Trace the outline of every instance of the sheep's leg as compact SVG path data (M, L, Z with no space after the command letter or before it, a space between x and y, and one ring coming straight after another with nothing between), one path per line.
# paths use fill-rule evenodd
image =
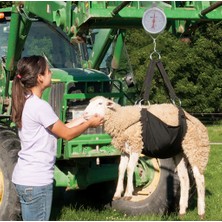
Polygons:
M120 199L124 189L124 178L126 169L128 164L129 158L129 154L123 153L122 153L120 158L120 162L118 170L118 180L116 190L114 195L113 200Z
M134 170L138 161L139 157L140 154L138 153L131 153L130 156L129 162L127 168L127 183L126 190L124 195L124 199L126 200L130 200L132 197L134 189L133 184L133 178Z
M181 216L185 214L188 206L189 190L189 185L190 187L189 181L189 177L188 172L184 158L180 155L179 155L175 157L175 160L177 164L177 169L178 175L180 182L180 195L179 208L179 213Z
M201 219L204 219L205 211L205 182L204 175L200 173L199 169L195 166L192 168L194 176L196 182L198 198L198 213Z

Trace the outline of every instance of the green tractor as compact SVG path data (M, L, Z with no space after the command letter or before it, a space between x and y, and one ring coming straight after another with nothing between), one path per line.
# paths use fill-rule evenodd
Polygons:
M0 15L0 151L0 220L15 220L19 218L20 212L20 207L14 186L11 181L11 176L20 148L20 143L15 125L11 120L11 84L14 77L16 64L22 56L41 55L47 59L53 74L51 88L44 92L43 99L49 102L62 121L67 122L81 114L91 98L100 95L113 99L122 105L127 104L128 96L124 91L124 82L112 78L113 70L118 69L124 45L125 30L131 28L141 28L143 13L152 6L152 2L123 2L113 1L109 2L99 1L69 2L47 1L31 2L25 1L23 2L14 2L11 8L0 8ZM111 137L105 133L102 126L95 129L90 129L80 136L70 141L58 139L57 158L54 176L54 183L55 189L60 187L66 190L84 190L93 185L99 185L105 183L111 183L103 195L107 195L107 203L111 203L118 174L118 167L120 152L111 145ZM118 210L132 215L146 213L164 213L175 207L179 187L173 159L158 159L141 156L135 171L135 195L131 201L114 201L111 206ZM217 9L221 4L212 2L192 2L158 2L157 6L164 10L167 20L166 29L177 34L181 29L191 31L195 24L208 21L213 19L217 20L221 19L221 12Z

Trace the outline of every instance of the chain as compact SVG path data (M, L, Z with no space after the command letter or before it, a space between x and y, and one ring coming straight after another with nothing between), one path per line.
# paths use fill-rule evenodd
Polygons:
M158 35L155 39L152 35L150 35L153 40L153 44L154 46L153 51L150 55L150 59L152 60L152 58L153 54L157 54L159 59L161 59L161 55L160 54L156 49L156 40L158 37Z

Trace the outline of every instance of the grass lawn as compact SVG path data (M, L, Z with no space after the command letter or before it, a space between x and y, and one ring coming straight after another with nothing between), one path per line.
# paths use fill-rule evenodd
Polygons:
M210 140L211 142L215 143L219 142L222 143L222 126L220 125L213 125L211 126L206 127L208 128L208 129Z
M70 220L85 221L118 221L122 220L133 221L145 220L172 221L181 220L176 214L171 214L168 216L144 215L142 216L128 216L111 209L99 210L92 207L82 208L75 208L75 206L60 206L58 213L58 209L54 204L54 208L52 210L52 216L51 220L70 221ZM206 210L205 221L217 221L222 220L222 187L221 183L222 161L222 144L218 145L211 145L211 149L210 156L207 168L205 173L206 187ZM196 199L194 196L194 198L189 206L187 213L182 219L182 220L187 221L196 221L200 220L197 214ZM208 128L210 140L212 142L222 142L222 127L218 126L209 126Z

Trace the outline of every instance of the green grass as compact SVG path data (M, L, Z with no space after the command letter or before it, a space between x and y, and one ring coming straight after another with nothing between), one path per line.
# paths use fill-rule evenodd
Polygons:
M171 214L168 216L146 215L140 216L128 216L116 211L112 209L103 209L99 210L91 206L86 207L76 207L72 205L60 206L60 208L54 207L52 210L52 220L69 221L73 220L74 221L126 221L177 221L181 220L186 221L197 221L201 219L197 216L196 198L194 198L188 208L187 213L182 219L178 217L175 213ZM222 145L211 145L211 149L210 156L207 168L205 172L206 190L206 214L204 220L209 221L217 221L222 219L222 202L221 204L222 196L221 176L222 168ZM208 126L210 141L213 142L222 142L222 127L218 126Z
M207 127L208 129L210 140L212 142L221 142L222 144L222 129L221 125L212 125Z

